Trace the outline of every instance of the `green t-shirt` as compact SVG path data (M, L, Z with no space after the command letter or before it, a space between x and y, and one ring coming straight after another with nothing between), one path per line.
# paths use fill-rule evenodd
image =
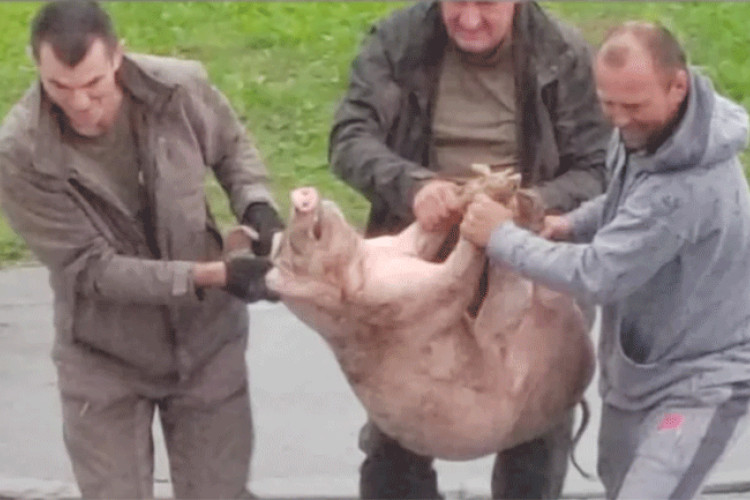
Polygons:
M470 167L474 162L492 165L518 164L515 112L515 87L510 43L504 43L489 60L479 61L457 50L453 44L448 45L440 73L433 116L430 156L431 165L438 171L450 176L463 176L472 174Z

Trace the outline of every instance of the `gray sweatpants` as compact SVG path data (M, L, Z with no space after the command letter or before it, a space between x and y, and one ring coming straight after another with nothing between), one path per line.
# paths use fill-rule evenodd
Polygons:
M708 474L746 427L748 411L748 396L733 398L721 404L712 406L671 402L666 402L648 410L638 411L625 411L606 404L603 405L599 438L598 473L605 487L608 499L687 499L695 497L699 492Z
M244 343L238 341L227 345L189 380L183 383L173 380L152 381L124 376L102 368L94 359L65 359L57 361L58 377L62 403L64 439L78 485L84 498L153 498L153 471L154 467L152 425L155 409L158 408L167 449L174 493L177 498L249 498L246 488L253 437L244 349Z

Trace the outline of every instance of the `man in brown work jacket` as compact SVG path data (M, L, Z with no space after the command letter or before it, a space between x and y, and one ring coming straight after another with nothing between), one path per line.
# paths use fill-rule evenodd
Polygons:
M256 254L268 254L272 233L281 227L267 184L266 169L225 97L213 87L200 63L165 58L124 54L107 14L92 0L61 0L42 7L32 23L31 43L40 78L8 114L0 132L0 194L7 219L49 271L54 297L56 339L53 353L62 403L64 439L81 493L86 498L145 498L153 495L153 459L152 420L157 406L168 451L174 492L177 497L245 498L253 436L245 359L248 330L247 302L267 298L263 278L270 265L265 257L222 260L222 239L206 204L203 179L210 168L226 191L238 220L257 229Z

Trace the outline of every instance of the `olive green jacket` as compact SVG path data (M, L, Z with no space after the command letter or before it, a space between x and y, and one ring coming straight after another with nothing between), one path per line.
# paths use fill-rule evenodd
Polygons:
M330 136L329 155L333 171L372 202L367 232L371 235L398 231L414 219L411 210L414 193L420 182L436 175L428 161L434 99L443 56L448 39L441 17L438 2L421 2L399 11L376 26L353 63L348 90L337 110ZM582 202L603 192L606 184L604 164L605 150L611 131L602 114L596 97L591 69L591 51L576 31L550 17L535 3L519 2L513 22L512 50L516 93L516 123L521 171L524 185L536 186L548 208L567 212Z

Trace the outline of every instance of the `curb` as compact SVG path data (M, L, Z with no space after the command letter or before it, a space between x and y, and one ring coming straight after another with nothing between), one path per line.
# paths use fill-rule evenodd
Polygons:
M62 481L31 478L6 478L0 477L0 500L80 498L80 493L76 485ZM704 489L700 497L714 497L724 495L734 495L750 492L750 481L738 481L707 485ZM599 500L604 498L603 492L574 492L561 495L560 499L575 500ZM154 498L169 498L172 494L171 486L167 480L160 480L156 479L154 485ZM484 498L480 495L475 495L465 491L447 491L443 493L446 500L471 500ZM331 495L315 496L290 496L281 494L256 497L278 500L289 498L321 499L352 498L348 496Z
M51 498L67 498L80 496L79 491L75 485L61 481L32 478L12 478L0 477L0 499L5 500L24 498L38 498L42 499Z

